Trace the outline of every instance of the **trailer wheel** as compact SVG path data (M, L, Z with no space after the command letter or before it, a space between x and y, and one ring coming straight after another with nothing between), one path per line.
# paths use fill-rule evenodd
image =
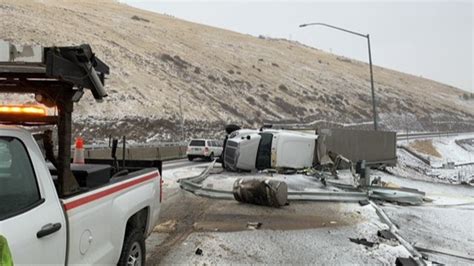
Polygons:
M118 266L145 266L146 251L145 242L143 233L139 230L133 229L125 238L121 254L119 261Z

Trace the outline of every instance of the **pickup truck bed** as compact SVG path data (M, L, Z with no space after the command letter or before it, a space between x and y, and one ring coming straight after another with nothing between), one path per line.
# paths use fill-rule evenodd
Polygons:
M141 229L146 237L151 233L158 218L159 210L159 204L161 191L155 189L159 187L161 182L159 172L155 169L143 169L124 176L113 178L108 183L81 194L61 200L69 221L70 243L79 243L79 252L74 252L73 248L69 254L69 260L74 262L87 263L81 251L81 245L84 240L84 233L89 237L94 237L98 239L102 239L102 248L91 243L89 248L93 258L94 263L107 263L111 261L118 261L119 255L116 251L121 249L125 237L128 220L135 214L140 212L144 212L146 216L150 216ZM153 196L154 200L151 201L148 195Z

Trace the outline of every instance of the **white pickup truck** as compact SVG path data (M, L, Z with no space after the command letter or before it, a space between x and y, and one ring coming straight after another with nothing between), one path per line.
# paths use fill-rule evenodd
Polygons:
M29 131L15 127L0 126L0 234L7 239L15 264L115 264L126 265L131 262L143 265L145 258L144 239L150 234L158 218L161 198L161 179L157 169L145 169L123 176L112 178L106 183L81 194L61 199L56 192L54 180L39 148Z
M224 161L227 169L235 171L242 170L247 171L268 169L269 168L281 168L300 169L312 166L316 155L317 140L318 136L313 134L307 134L298 132L281 130L267 129L258 130L248 129L241 129L231 133L226 143L224 154Z
M105 75L109 73L109 68L92 53L90 46L86 45L70 47L18 47L0 42L0 82L0 93L14 93L31 94L40 103L57 109L57 115L48 115L45 109L28 105L0 106L0 124L29 125L56 125L58 146L53 146L51 134L42 134L44 155L33 134L17 126L0 126L0 233L7 241L14 265L144 265L146 256L144 240L152 231L157 222L161 203L161 190L160 161L134 161L123 160L120 168L115 155L116 143L111 156L115 160L87 161L83 164L71 164L72 114L74 103L80 100L86 88L90 90L96 100L101 101L107 94L104 88Z

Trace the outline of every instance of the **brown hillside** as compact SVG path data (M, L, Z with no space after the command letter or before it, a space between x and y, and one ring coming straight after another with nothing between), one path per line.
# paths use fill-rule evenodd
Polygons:
M331 54L286 40L264 39L216 28L188 22L168 16L145 11L112 1L0 0L0 38L19 44L65 45L90 43L98 56L108 63L112 71L107 86L110 97L102 104L93 106L90 94L76 109L76 114L85 125L114 123L118 120L124 120L122 130L133 130L139 127L141 132L134 132L137 138L158 138L155 132L166 129L168 133L159 135L160 138L170 138L179 120L179 95L182 95L183 113L188 127L201 127L204 132L212 126L235 122L256 126L265 121L306 123L318 120L325 120L337 123L355 123L371 121L371 114L368 66L364 63ZM410 130L429 130L434 126L444 126L450 123L451 128L473 128L474 108L470 102L460 99L464 91L436 82L376 66L374 72L376 91L381 124L384 129L404 129L408 125ZM104 134L115 133L113 129L103 131Z

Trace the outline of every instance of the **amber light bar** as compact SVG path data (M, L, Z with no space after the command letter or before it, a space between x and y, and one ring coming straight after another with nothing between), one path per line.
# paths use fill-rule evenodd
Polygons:
M34 105L0 105L0 114L7 115L5 114L12 115L16 114L21 115L26 115L43 116L47 116L47 111L46 107L42 106Z

